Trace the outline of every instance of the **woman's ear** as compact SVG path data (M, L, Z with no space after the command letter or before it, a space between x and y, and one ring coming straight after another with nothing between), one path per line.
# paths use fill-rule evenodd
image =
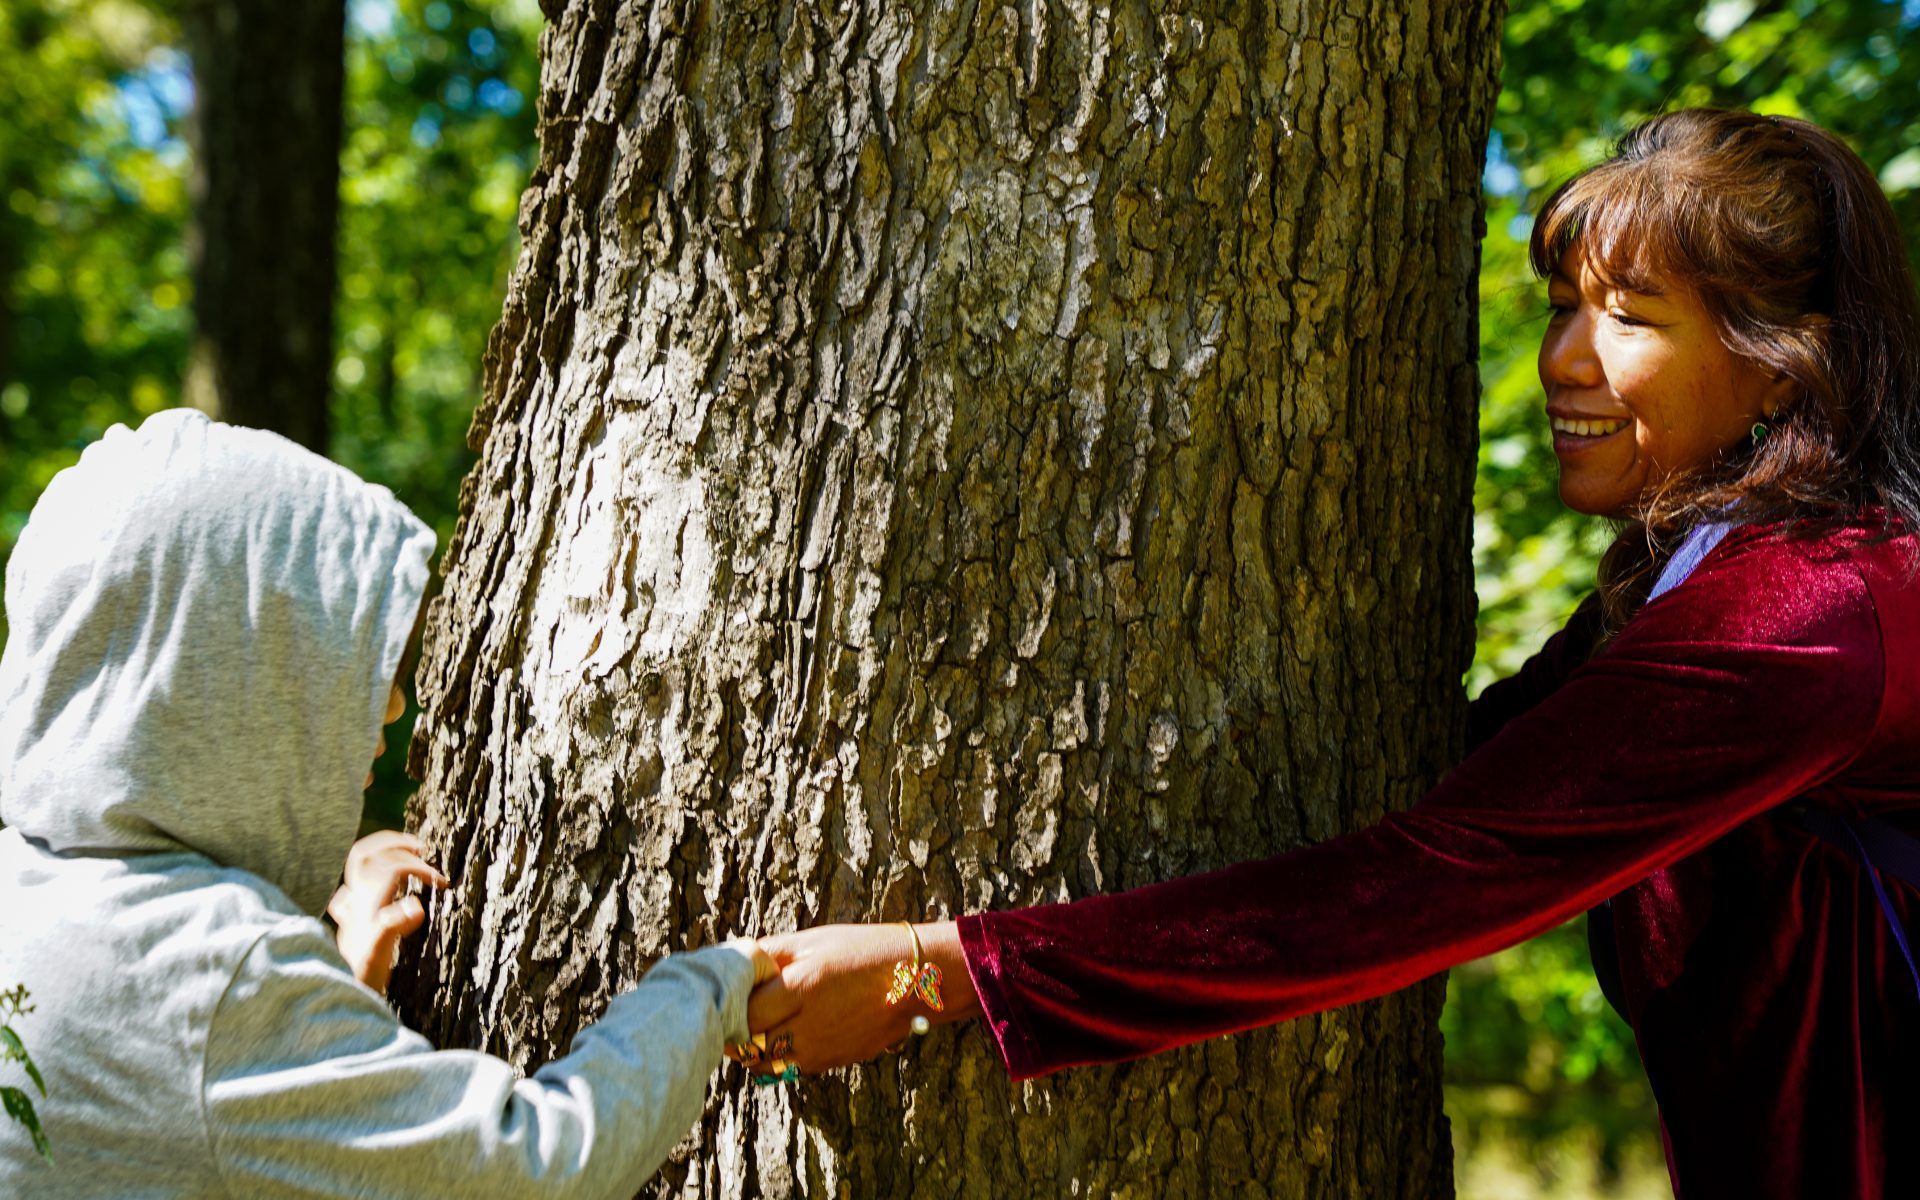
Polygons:
M1765 420L1772 421L1794 401L1802 390L1794 379L1782 371L1772 377L1762 395L1761 410Z

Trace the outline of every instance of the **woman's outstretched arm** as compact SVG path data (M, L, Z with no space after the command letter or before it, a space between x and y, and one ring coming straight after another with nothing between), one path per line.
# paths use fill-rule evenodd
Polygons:
M1841 771L1869 738L1879 711L1882 677L1879 631L1864 581L1846 561L1815 562L1794 545L1748 536L1730 541L1683 586L1649 606L1606 649L1530 710L1512 719L1415 807L1373 827L1269 859L1069 904L963 917L957 924L968 984L961 1002L981 1010L1015 1079L1078 1064L1121 1060L1383 994L1545 930ZM835 1004L856 1004L872 982L839 969L830 936L809 947L810 933L769 949L807 966L756 1014L772 1022L789 1008L803 1069L814 1022L821 1022L820 1050L843 1048L824 1010L807 993L830 985ZM879 1033L893 1036L905 1020L884 1013ZM868 1001L859 1011L872 1025L877 1007ZM935 927L931 939L944 947L949 931Z

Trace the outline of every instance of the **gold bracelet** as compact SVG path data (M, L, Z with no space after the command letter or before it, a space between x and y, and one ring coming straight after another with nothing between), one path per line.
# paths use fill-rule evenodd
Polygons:
M886 995L888 1006L896 1006L910 996L916 996L935 1012L944 1011L944 1002L941 992L942 974L937 964L923 960L922 948L915 926L909 921L902 921L913 942L913 960L910 965L902 959L893 965L892 983ZM912 1032L923 1035L931 1026L925 1015L916 1014L911 1023Z

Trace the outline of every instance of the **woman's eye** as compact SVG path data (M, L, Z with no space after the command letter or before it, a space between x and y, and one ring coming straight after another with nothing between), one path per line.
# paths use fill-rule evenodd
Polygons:
M1629 327L1637 327L1645 324L1645 322L1618 308L1608 309L1608 317L1618 324Z
M1558 318L1572 313L1577 306L1566 302L1550 300L1548 306L1550 318Z

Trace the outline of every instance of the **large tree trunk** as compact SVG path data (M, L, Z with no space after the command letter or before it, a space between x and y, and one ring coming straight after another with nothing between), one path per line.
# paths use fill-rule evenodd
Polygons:
M524 251L491 343L476 449L422 670L416 818L458 884L402 986L411 1019L442 1042L485 1047L527 1067L549 1058L662 952L721 936L834 920L934 916L1123 888L1321 840L1411 804L1458 752L1472 609L1468 553L1474 436L1477 190L1496 72L1498 0L1365 0L1359 3L906 4L591 2L567 6L544 38L541 158L521 208ZM1430 1197L1450 1192L1434 980L1397 996L1146 1061L1009 1086L982 1029L936 1035L852 1073L760 1092L725 1074L693 1142L648 1190L657 1195Z
M189 401L223 420L277 431L321 453L327 452L344 54L345 0L184 0L181 12L194 77L195 97L188 133L194 160L189 184L194 213L189 245L197 331L186 386Z

